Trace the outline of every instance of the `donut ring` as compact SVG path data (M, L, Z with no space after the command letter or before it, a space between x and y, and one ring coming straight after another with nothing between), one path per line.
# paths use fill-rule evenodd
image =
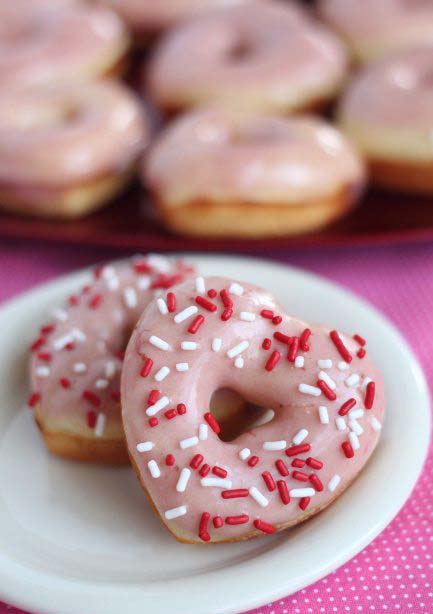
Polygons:
M338 39L323 27L305 19L298 10L276 3L253 3L213 12L182 24L167 34L149 64L148 83L150 93L155 102L169 115L183 109L214 103L222 107L243 112L265 112L283 114L320 108L337 94L346 72L346 53Z
M145 310L127 346L121 381L123 423L132 463L144 490L165 526L179 541L191 543L237 541L290 527L317 513L337 498L362 469L377 444L385 407L383 384L379 371L369 359L363 339L356 334L353 338L317 325L312 326L286 315L271 296L256 286L218 277L186 281L175 290L176 312L162 315L153 300ZM258 428L248 431L229 443L220 441L218 423L208 409L212 392L222 386L229 386L251 402L273 408L275 418ZM150 360L153 366L144 378L141 374Z
M319 119L294 117L284 118L269 116L247 116L216 108L197 111L179 118L160 134L152 146L143 166L142 174L145 185L150 188L162 219L169 228L182 234L204 236L264 237L293 235L318 229L347 213L356 203L362 193L365 182L364 165L351 143L330 125Z
M120 375L126 342L144 307L157 295L162 295L158 303L165 304L167 289L187 277L192 271L181 262L171 263L163 257L150 255L146 257L138 257L126 263L108 265L95 269L94 278L82 291L69 297L69 306L65 309L53 309L53 320L41 328L39 335L31 347L30 373L32 390L29 403L46 444L51 453L68 459L108 464L123 464L128 462L120 411Z

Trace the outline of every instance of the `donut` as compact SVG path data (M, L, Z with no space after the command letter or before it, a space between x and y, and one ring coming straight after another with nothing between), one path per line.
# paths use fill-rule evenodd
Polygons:
M261 3L253 2L247 5L229 8L201 16L177 27L163 39L149 65L147 80L149 91L155 102L169 115L183 109L210 103L247 112L264 112L285 114L290 112L321 107L338 92L346 71L346 54L338 39L327 30L299 16L299 12L278 3Z
M54 308L49 322L43 326L31 346L30 375L32 391L28 401L47 447L51 453L68 459L110 464L128 463L120 411L120 376L124 350L130 334L145 306L155 297L161 310L172 309L170 287L191 274L191 269L181 262L172 263L162 256L150 255L121 263L115 263L96 268L90 282L81 291L70 296L66 308Z
M39 1L27 3L21 0L16 4L2 3L0 10L0 83L10 86L27 86L83 82L106 76L113 76L119 74L123 68L129 45L129 36L123 23L115 13L103 7L91 6L62 2L59 7L53 8L53 3Z
M365 339L358 334L352 338L336 330L309 324L287 315L270 294L253 285L219 277L210 277L199 280L189 279L175 289L176 310L162 315L155 301L150 301L127 345L121 380L122 418L131 460L144 491L164 525L180 542L197 543L237 541L281 530L295 525L325 508L346 489L363 468L378 442L385 408L384 390L380 373L368 356ZM266 423L246 431L230 442L221 441L219 423L208 409L212 392L226 385L249 401L273 410Z
M368 67L355 79L343 96L339 110L340 127L358 147L368 162L373 183L382 188L429 195L433 194L433 142L431 136L433 128L433 46L406 51Z
M320 17L339 33L347 43L357 61L364 63L416 46L426 44L433 44L433 0L319 0L318 10Z
M215 108L198 110L175 120L156 140L143 164L142 179L152 192L160 217L169 229L182 234L205 236L269 237L298 234L318 229L348 212L357 201L364 184L364 171L363 164L354 148L338 131L320 119L301 117L252 116Z
M100 207L120 191L135 170L138 157L147 142L149 129L140 104L133 94L119 83L103 81L86 84L4 89L0 93L0 207L18 213L57 218L79 217Z

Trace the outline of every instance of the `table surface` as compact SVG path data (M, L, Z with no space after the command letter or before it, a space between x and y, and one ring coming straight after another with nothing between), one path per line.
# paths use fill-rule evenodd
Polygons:
M348 563L317 583L289 597L254 610L254 614L347 614L367 613L433 614L433 447L430 445L428 460L412 496L393 522L365 549ZM272 254L274 259L313 271L341 284L367 299L388 317L402 332L417 355L425 371L429 386L433 386L433 252L433 245L428 245L346 249L315 249ZM125 256L126 252L93 248L69 248L35 245L28 241L2 241L0 245L0 302L64 273L102 261ZM18 610L0 603L0 614L19 614ZM417 407L408 407L408 411L416 411Z

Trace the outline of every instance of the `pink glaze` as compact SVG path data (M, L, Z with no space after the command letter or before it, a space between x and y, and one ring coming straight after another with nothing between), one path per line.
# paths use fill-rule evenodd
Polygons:
M2 91L0 95L0 181L7 183L37 184L46 187L72 184L108 174L124 172L129 169L145 146L148 136L148 126L143 110L133 94L121 84L108 82L43 88L39 87Z
M176 313L162 315L153 300L145 310L128 344L122 374L122 393L123 421L128 445L142 481L164 521L178 537L192 541L217 541L240 538L255 531L258 519L274 527L300 520L307 513L326 505L345 488L363 467L377 444L385 406L382 378L365 350L363 339L356 340L340 333L338 338L346 348L338 351L326 327L307 324L286 314L268 293L253 285L216 277L187 281L176 289ZM206 418L212 393L222 387L233 388L249 401L276 410L271 421L227 443L219 439ZM211 301L216 307L215 312L197 305L196 296L206 297L211 288L219 293ZM225 306L219 292L226 289L234 312L227 321L223 321ZM298 349L274 338L275 332L297 338ZM184 310L198 306L198 311L180 323L174 322ZM330 400L319 386L326 390L323 382L335 388L336 400ZM341 406L351 399L352 414L338 416ZM139 375L149 357L154 363L146 378ZM216 481L203 480L199 472L206 463L211 469L206 477ZM148 402L151 390L158 390L160 395L155 405ZM290 475L283 477L275 465L286 464ZM245 516L245 524L230 524L232 516ZM195 342L199 346L194 350L182 349L183 342ZM308 488L310 501L292 490ZM272 346L267 351L261 347L264 338L272 338ZM198 315L205 319L196 332L192 332ZM287 505L283 503L285 485L292 499ZM213 520L216 516L223 519L221 528L214 528ZM229 498L233 489L241 489L242 497ZM301 467L291 466L294 459L308 462ZM184 513L174 519L170 511L178 508ZM336 427L337 416L343 421L344 433ZM274 368L269 370L276 356L275 352L282 354ZM294 445L306 446L292 455ZM197 468L190 467L195 455L203 456L196 458ZM374 381L375 394L372 400L372 385L366 377ZM159 382L166 367L171 371ZM215 347L215 339L221 339L221 348ZM327 408L320 419L319 406ZM305 387L316 396L299 391ZM158 424L152 427L148 421L156 419ZM324 424L324 413L329 417L329 424ZM186 362L188 370L178 371Z
M53 309L48 327L42 327L40 334L32 345L31 368L31 383L33 392L30 398L30 405L35 405L38 416L48 430L77 434L90 437L119 438L123 433L120 415L119 392L123 353L128 337L143 309L154 297L160 294L165 297L168 287L184 279L190 270L181 262L171 263L161 256L135 257L128 263L106 265L95 270L94 276L86 287L69 298L69 305L64 309Z
M123 57L129 45L129 38L124 25L115 13L102 7L68 4L63 2L61 7L53 8L53 3L36 2L23 10L20 1L16 7L11 3L0 7L0 83L7 83L9 87L13 85L30 85L85 81L102 76L111 70Z
M364 60L369 60L377 58L398 50L407 49L416 45L433 43L433 0L321 0L319 4L319 13L328 23L344 36L358 58Z
M217 102L221 105L246 111L261 110L273 110L285 113L289 110L300 108L325 100L334 95L346 71L346 56L342 46L333 34L300 16L299 12L278 3L253 3L246 6L234 7L208 14L182 25L166 36L149 67L149 86L155 100L164 107L171 108L194 106L208 102Z
M281 118L270 116L252 117L217 109L206 109L186 115L173 123L161 135L152 148L145 164L144 173L145 181L167 206L179 206L198 200L294 204L335 194L347 186L361 186L364 181L364 170L362 162L351 144L335 129L323 121L315 118Z

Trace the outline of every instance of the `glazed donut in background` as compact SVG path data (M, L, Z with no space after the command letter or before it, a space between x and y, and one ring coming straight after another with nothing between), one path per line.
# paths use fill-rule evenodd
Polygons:
M338 113L341 128L357 146L367 160L373 184L383 188L429 195L433 194L433 50L433 46L404 52L368 67L353 81L343 96Z
M319 0L318 9L320 17L339 33L347 43L355 58L360 62L368 62L405 49L424 44L433 44L433 0Z
M152 99L168 114L187 108L211 103L245 112L264 112L285 114L290 112L321 107L334 97L339 90L346 72L346 54L338 39L326 29L300 16L300 12L280 3L269 2L263 3L252 2L246 5L213 12L182 24L167 34L161 42L148 66L147 83Z
M257 237L292 235L317 229L345 214L357 201L365 182L364 166L350 142L335 129L323 121L315 118L257 116L253 117L213 108L191 113L175 120L156 140L147 156L143 168L143 181L150 189L162 220L172 230L186 235Z
M31 3L28 9L23 9L21 0L16 7L14 3L0 7L0 83L11 86L27 86L81 82L119 74L124 68L126 54L129 48L129 35L123 23L115 13L103 7L69 3L61 3L60 7L49 8L48 3L41 2Z
M124 86L116 82L104 81L88 84L3 90L0 93L0 207L15 212L55 218L66 218L82 216L100 207L120 191L134 172L138 156L143 150L148 140L148 124L138 99Z
M363 468L378 442L385 405L382 378L366 352L364 339L357 335L352 338L323 326L310 325L286 314L270 295L256 286L218 277L186 281L175 289L176 310L162 314L154 300L144 311L127 347L122 373L121 386L123 424L131 460L143 488L162 522L179 541L193 543L237 541L277 531L295 525L325 508L344 491ZM229 443L219 439L219 426L209 409L211 394L222 386L228 386L250 401L275 410L272 419L261 426L247 431Z

